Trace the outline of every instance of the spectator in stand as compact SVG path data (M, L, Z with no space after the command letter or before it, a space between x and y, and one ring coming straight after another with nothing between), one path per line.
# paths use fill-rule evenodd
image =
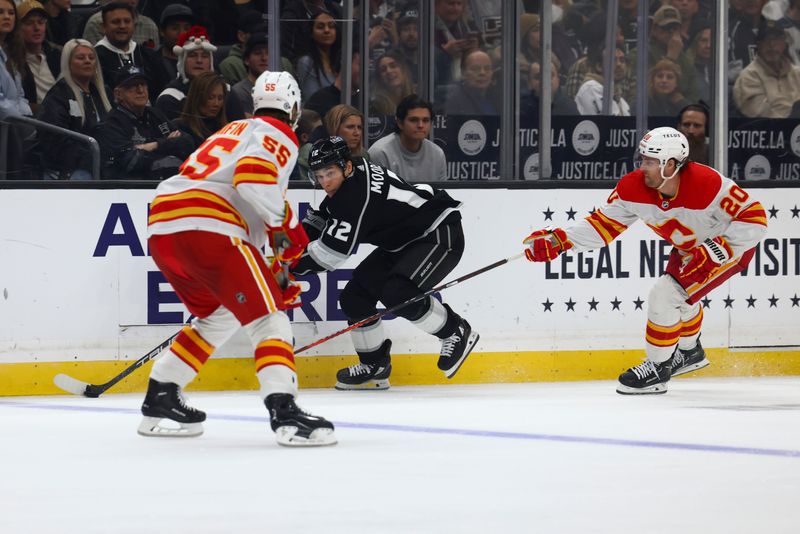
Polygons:
M367 41L367 49L369 53L368 57L370 70L372 69L375 61L389 50L397 46L398 40L398 36L395 21L395 13L385 0L369 0L368 12L369 14L369 27Z
M105 36L95 43L95 51L102 70L103 78L107 81L111 80L121 67L135 66L140 70L144 72L149 84L148 90L150 94L158 95L167 83L167 75L159 56L153 49L142 46L133 39L135 14L134 8L128 2L112 2L104 5L100 13ZM90 39L85 39L94 42Z
M371 115L393 116L401 100L406 96L415 92L410 71L404 57L396 51L389 51L378 59L376 63L376 77L373 85L372 96L369 107Z
M450 90L445 101L445 109L447 114L464 115L500 115L500 100L493 84L494 69L490 55L479 48L465 53L462 57L461 64L462 82Z
M309 47L308 36L309 38L308 24L319 11L326 11L332 14L335 19L340 19L341 15L337 3L332 0L287 0L281 12L281 53L291 61L296 63L297 59L308 53Z
M454 83L462 79L460 69L464 53L479 47L483 44L480 39L480 33L472 20L467 15L465 9L466 0L435 0L435 11L436 15L434 24L435 32L434 36L435 52L435 85Z
M206 29L201 26L192 26L188 31L180 35L176 44L173 49L178 58L177 66L178 77L171 81L158 96L156 100L156 107L171 120L176 120L181 114L183 107L183 102L188 92L191 81L202 72L213 72L213 53L218 48L211 43Z
M263 25L259 13L254 11L249 11L240 16L237 25L237 42L232 45L227 57L222 60L219 65L218 70L232 86L248 76L243 59L243 54L246 43L250 35L256 33L266 33L267 28Z
M709 112L707 106L700 104L690 104L683 108L678 115L678 122L677 129L686 136L689 144L689 160L706 165L710 164L708 137L708 132Z
M581 115L600 115L603 111L603 87L604 83L603 70L603 48L591 49L588 58L590 70L575 97L576 106ZM621 88L618 82L624 78L627 66L624 52L621 47L616 47L615 52L614 77L615 84L610 111L611 116L631 116L630 106L622 94Z
M662 5L651 17L651 28L648 49L648 65L652 66L662 59L667 58L678 64L682 74L679 86L680 92L691 101L697 101L697 84L695 78L695 68L684 47L684 43L681 34L682 21L680 13L676 8L670 5ZM636 65L637 50L629 55L630 65Z
M37 0L26 0L18 5L17 10L19 22L19 30L25 49L25 55L26 63L22 72L22 81L24 92L34 114L47 93L53 86L60 73L61 52L45 40L46 31L47 15L42 5Z
M129 5L133 14L133 26L132 40L140 45L150 49L154 49L159 46L160 42L159 29L153 20L148 17L137 12L138 0L115 0L111 3L123 3ZM108 36L108 30L104 16L105 8L100 11L90 16L84 28L83 38L96 45L104 36Z
M38 118L44 122L76 132L91 136L97 124L105 118L111 108L93 46L88 41L81 39L71 39L64 44L60 59L62 76L47 94L41 105ZM92 178L91 153L86 144L45 130L39 130L38 135L45 174L44 179L73 180L87 180Z
M188 6L181 4L169 4L163 10L160 17L160 32L161 44L157 50L160 54L161 60L167 75L167 80L172 81L178 77L177 64L178 58L173 49L176 44L179 37L182 33L187 32L196 21L196 17Z
M395 116L396 128L395 132L376 141L369 149L370 160L393 171L408 182L443 181L447 179L447 168L445 155L442 149L427 138L432 126L433 108L431 103L411 93L400 101Z
M46 39L50 42L57 45L62 46L69 40L79 36L79 19L70 11L71 5L71 0L41 0L47 14Z
M32 111L24 94L22 83L22 74L25 64L25 49L17 27L17 13L16 6L12 0L0 0L0 117L7 115L31 115Z
M540 47L541 31L540 19L539 15L530 13L523 13L520 18L520 48L521 58L520 67L520 77L524 79L528 76L528 73L531 63L541 61L542 56L542 52Z
M566 7L562 20L553 24L552 43L552 49L561 62L561 72L567 73L578 59L585 55L585 48L583 44L583 37L588 26L589 20L599 12L599 8L595 0L577 0ZM618 29L620 36L622 31Z
M314 133L324 129L321 115L315 111L307 108L303 108L295 133L300 144L298 153L297 164L291 175L291 180L303 180L307 179L309 170L308 159L312 144L311 140Z
M541 66L538 60L530 64L527 80L529 92L523 95L520 101L520 116L538 125L538 120L540 108L541 86ZM573 116L579 114L575 101L564 94L560 86L560 69L558 60L553 54L551 65L551 115L556 116Z
M333 84L322 88L309 97L303 108L315 111L323 118L331 108L342 102L342 96L341 89L343 82L342 75L343 71L340 70ZM360 75L360 53L354 49L351 64L351 102L358 102L361 76Z
M225 79L215 72L204 72L197 75L190 85L189 91L184 103L182 114L176 125L183 133L193 140L193 151L207 138L228 123L225 114L225 103L228 91Z
M620 0L618 7L618 27L621 31L623 35L623 50L627 56L637 47L638 29L638 0Z
M269 56L268 49L268 39L266 33L252 33L248 38L244 48L243 57L244 63L247 69L247 76L233 86L231 90L231 97L237 100L239 105L247 118L251 117L253 113L253 105L252 92L254 84L259 75L268 69Z
M713 78L711 53L712 55L712 29L709 21L704 21L696 27L696 32L690 41L689 56L695 68L696 89L700 100L707 102L711 100L711 81Z
M755 60L743 70L733 87L733 98L736 105L744 116L755 118L788 118L796 102L800 100L800 67L793 65L786 54L787 44L786 35L782 27L772 21L764 21L759 28L757 38L757 54Z
M340 40L336 21L329 11L319 11L314 15L309 23L308 30L312 42L307 54L299 58L296 65L297 79L302 95L306 98L322 88L333 84L340 69Z
M680 66L668 59L662 59L650 68L648 79L648 94L649 98L648 107L649 116L674 116L682 109L691 103L680 93L679 86L681 75Z
M401 54L405 59L411 73L413 84L417 83L419 71L419 26L418 13L417 9L409 9L401 14L397 21L396 25L398 34L398 44L395 50Z
M359 157L369 160L369 155L362 145L363 135L364 119L362 113L357 109L352 106L344 104L340 104L334 107L324 116L324 125L329 135L342 137L347 144L353 157Z
M729 14L728 59L728 78L729 84L733 84L744 68L746 68L755 57L757 48L756 35L760 22L763 18L761 12L767 0L731 0Z
M681 25L680 34L684 43L689 43L694 33L694 29L698 24L708 20L708 10L701 11L699 1L697 0L666 0L665 4L673 6L678 10L681 18Z
M183 161L193 151L193 143L189 136L181 133L158 109L149 106L148 82L143 71L135 66L127 66L119 69L113 78L115 106L104 120L97 127L94 136L99 141L104 167L104 179L163 179L175 174Z
M789 6L785 13L785 17L781 21L786 26L788 49L788 53L794 65L800 66L800 0L790 0Z

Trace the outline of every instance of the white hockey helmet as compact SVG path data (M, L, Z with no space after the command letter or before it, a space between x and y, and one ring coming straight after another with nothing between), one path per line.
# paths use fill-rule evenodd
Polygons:
M660 127L649 131L644 135L639 144L638 153L642 156L652 157L658 160L662 178L666 180L673 178L686 161L689 155L689 146L688 141L684 134L672 127ZM676 171L670 176L664 176L664 169L667 163L671 159L675 159L677 164Z
M295 129L299 120L301 111L301 94L299 86L293 76L287 72L277 72L265 71L256 80L252 91L253 107L254 111L261 109L272 109L281 111L289 115L292 128Z

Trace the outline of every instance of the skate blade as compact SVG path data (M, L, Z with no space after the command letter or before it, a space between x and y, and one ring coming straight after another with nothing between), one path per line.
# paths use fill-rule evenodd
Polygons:
M390 384L388 379L382 379L380 380L371 380L361 384L347 384L337 381L334 389L342 391L357 390L386 390L390 388Z
M616 388L617 393L624 395L636 395L659 394L663 394L667 392L667 384L663 383L643 388L634 388L618 383L617 390Z
M195 437L200 435L204 432L202 423L181 423L162 418L145 416L137 429L137 433L143 436L152 437ZM171 425L167 426L161 425L162 421L168 421Z
M710 361L706 359L690 366L681 369L677 372L671 375L673 376L678 376L692 372L706 367L710 365Z
M294 426L282 426L275 430L277 441L279 445L290 447L304 447L327 446L336 444L337 442L333 429L327 428L319 428L313 431L307 438L297 435L298 428Z
M458 371L474 348L481 336L476 332L472 331L468 339L467 345L463 355L456 363L452 368L443 371L447 379L451 379Z

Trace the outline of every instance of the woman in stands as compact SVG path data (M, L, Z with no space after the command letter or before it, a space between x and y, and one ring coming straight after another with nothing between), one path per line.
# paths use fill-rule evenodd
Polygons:
M406 59L400 52L393 50L382 55L376 62L376 71L377 75L374 83L373 94L370 104L370 114L394 117L397 106L404 97L414 93L413 79ZM338 135L333 133L330 135Z
M363 147L363 134L364 118L362 114L359 110L352 106L344 104L339 104L330 109L324 118L324 126L330 136L338 136L343 138L347 144L351 154L355 158L363 158L368 160L368 153Z
M15 3L10 0L0 0L0 113L14 115L31 115L31 109L25 97L21 82L21 74L25 61L25 52L22 40L17 28L17 13Z
M111 106L107 96L101 71L94 48L89 41L82 39L71 39L65 43L61 55L61 77L46 95L41 105L38 118L42 121L82 134L91 135L97 123L104 119ZM89 145L49 131L39 130L39 148L45 168L44 179L59 179L82 180L91 179L92 160Z
M321 9L315 14L310 22L309 33L312 41L306 55L298 58L296 67L297 77L303 99L305 100L321 88L333 85L340 67L340 40L336 22L331 13Z
M648 78L648 111L650 116L662 116L675 117L687 105L692 103L680 92L679 84L681 77L681 69L678 64L665 58L658 61L650 70Z
M176 125L193 139L195 148L199 146L208 137L228 123L226 116L225 104L228 92L227 85L223 77L213 72L205 72L198 75L192 80L187 97L184 104L182 114Z

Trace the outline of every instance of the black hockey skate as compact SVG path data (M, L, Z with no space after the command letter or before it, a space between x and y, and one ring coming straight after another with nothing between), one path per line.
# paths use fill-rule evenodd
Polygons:
M619 376L619 382L616 391L621 394L633 395L642 394L662 394L667 392L667 383L670 379L671 375L670 359L664 362L658 363L647 360L642 363L629 369Z
M147 392L141 410L144 417L138 428L138 434L146 436L184 437L200 436L203 432L202 422L206 420L206 414L202 411L193 408L186 405L180 387L174 383L162 383L150 378ZM168 420L176 424L165 426L161 425L163 420Z
M455 333L449 337L442 340L442 345L438 365L448 379L452 378L457 372L473 349L480 337L478 333L472 330L470 324L462 317Z
M335 387L338 390L361 390L365 389L380 390L384 390L389 388L390 384L388 379L391 373L391 364L387 361L386 363L370 364L359 363L339 370L337 373L337 383Z
M338 443L334 434L334 425L325 419L305 412L296 405L293 395L285 393L276 393L268 396L264 401L270 415L271 427L276 434L277 441L280 445L289 446L317 446L332 445Z
M704 350L698 338L696 346L688 350L682 350L677 348L670 361L671 362L672 376L676 376L692 372L703 368L711 364L706 358Z

